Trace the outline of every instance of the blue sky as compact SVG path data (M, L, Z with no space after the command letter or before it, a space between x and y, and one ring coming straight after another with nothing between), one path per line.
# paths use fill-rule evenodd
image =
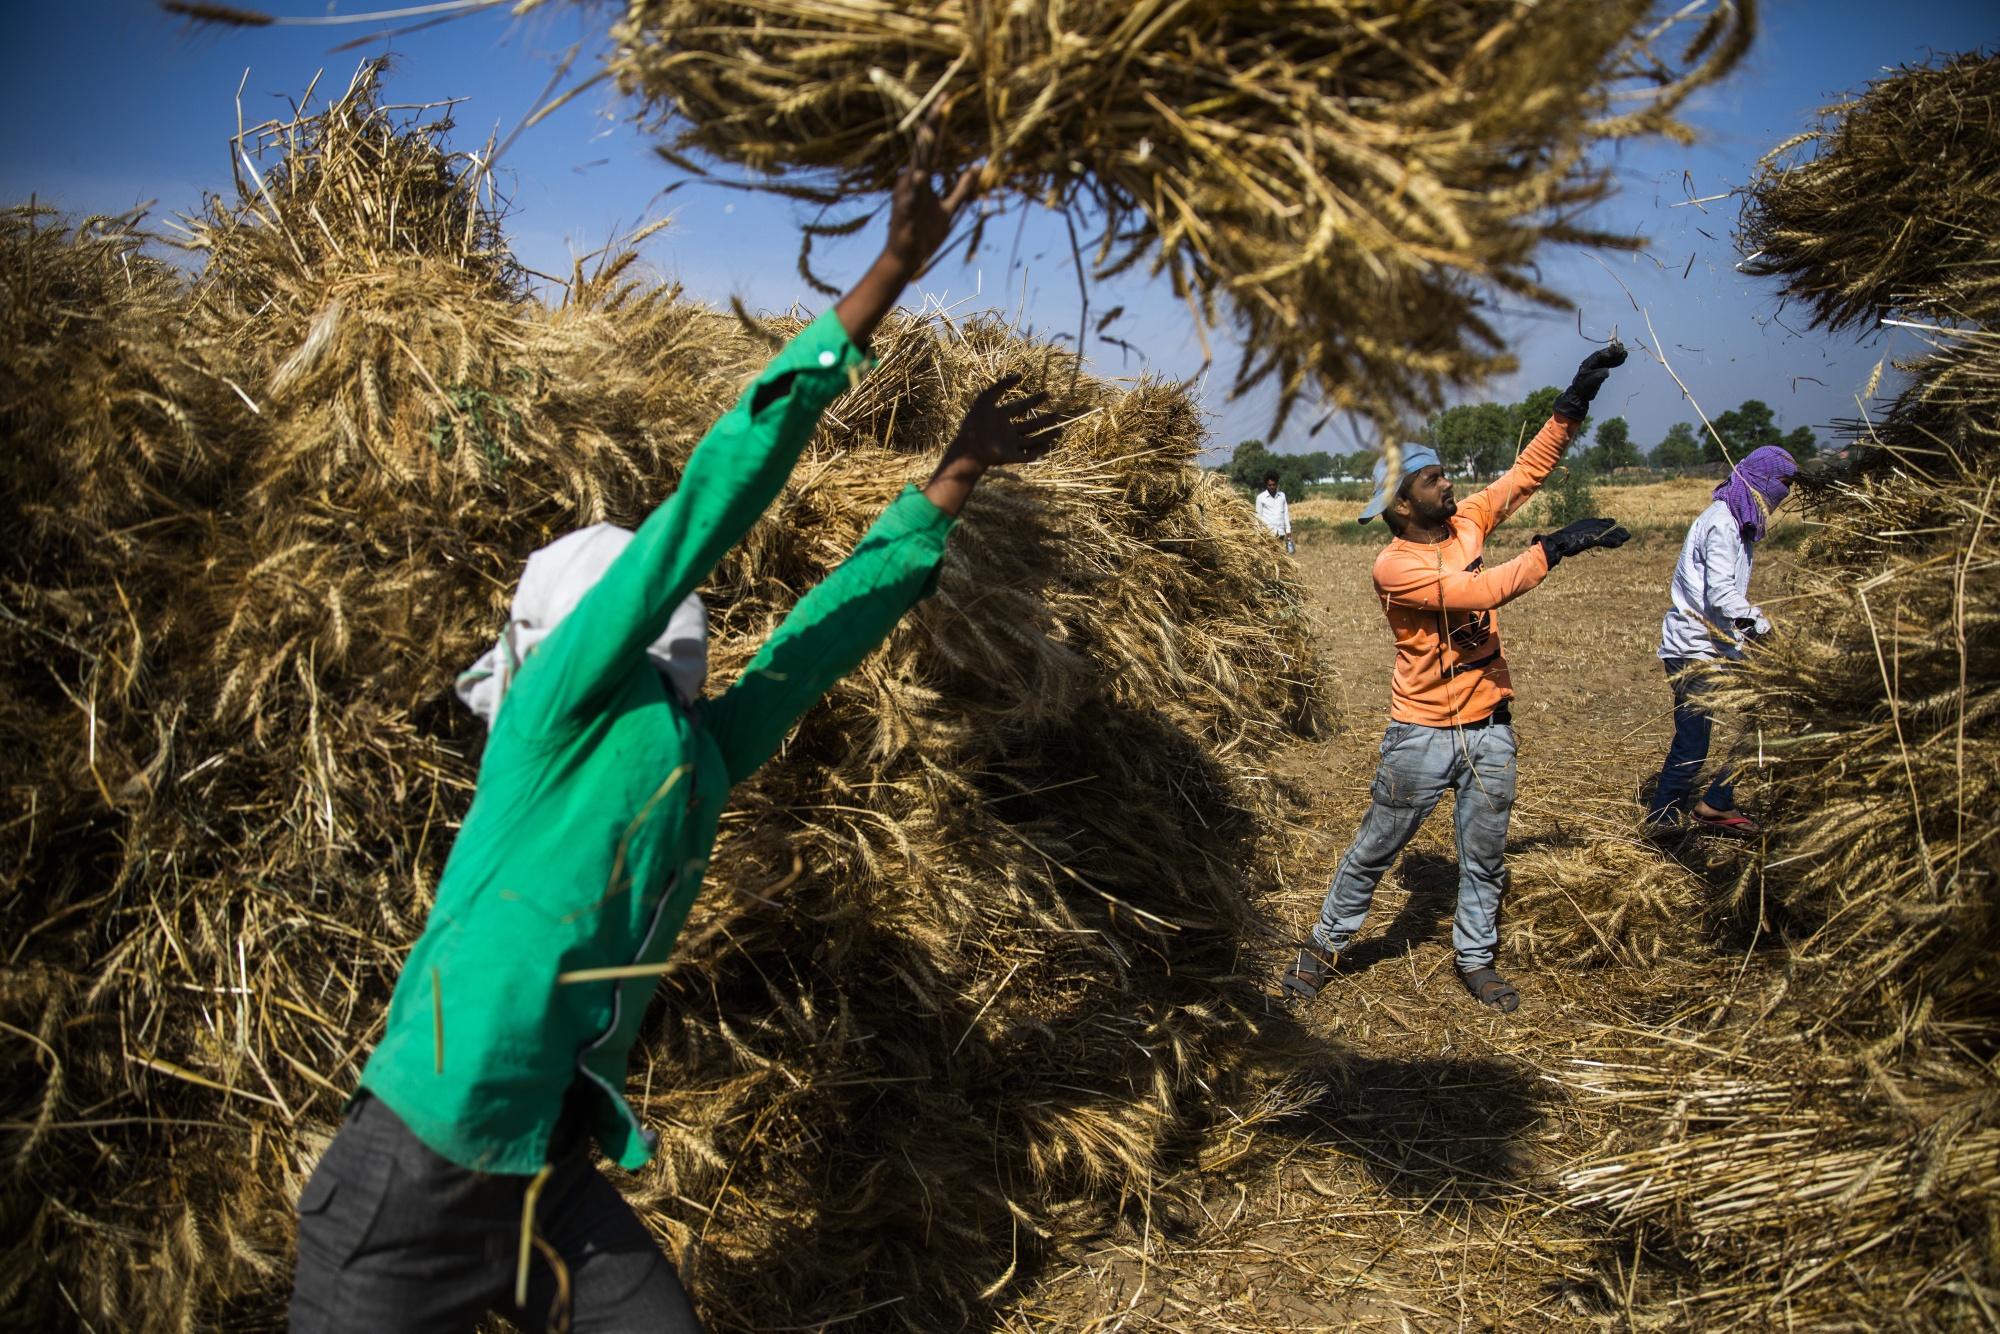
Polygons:
M1641 254L1547 252L1542 275L1579 304L1578 314L1509 309L1501 318L1524 367L1476 396L1508 399L1544 383L1564 383L1589 345L1577 335L1644 334L1646 310L1670 362L1711 415L1753 396L1771 403L1787 428L1856 415L1856 396L1883 355L1900 351L1887 339L1807 335L1764 286L1734 272L1733 201L1683 204L1745 182L1763 152L1807 126L1815 109L1900 62L2000 43L2000 6L1989 0L1905 0L1898 4L1783 0L1763 5L1764 32L1742 68L1689 109L1701 139L1690 148L1652 141L1611 150L1622 191L1596 218L1600 227L1650 238ZM332 47L368 35L367 27L193 31L138 0L0 1L0 193L10 202L39 199L77 214L151 206L157 224L231 182L227 143L237 124L237 88L246 124L280 115L322 70L322 87L344 87L360 58L388 48L399 60L389 91L400 102L461 98L455 144L465 149L508 136L547 87L558 57L582 40L584 70L609 9L557 4L520 21L492 12L339 53ZM795 206L697 181L665 194L683 176L653 155L613 91L599 87L519 137L500 172L513 198L509 235L527 266L551 274L640 222L671 214L672 224L646 245L647 262L700 298L772 308L820 302L796 274ZM987 246L970 264L942 264L926 282L926 296L967 309L1003 308L1040 332L1075 331L1080 301L1060 220L1030 210L989 225ZM1092 319L1120 304L1128 314L1106 332L1136 346L1143 358L1103 342L1089 352L1101 374L1197 375L1202 353L1184 308L1159 286L1134 277L1091 292ZM1694 413L1665 369L1636 356L1599 397L1599 414L1625 412L1642 447ZM1218 369L1203 383L1218 448L1268 433L1270 399L1227 400L1231 352L1226 331L1216 337ZM817 271L836 283L857 275L875 243L867 236L815 251ZM1273 442L1279 450L1352 449L1356 443L1339 424L1310 439L1303 413ZM270 0L267 11L300 15L392 7L385 3Z

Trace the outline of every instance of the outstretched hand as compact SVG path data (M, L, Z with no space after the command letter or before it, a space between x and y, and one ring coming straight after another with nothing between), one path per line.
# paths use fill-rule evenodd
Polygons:
M1592 352L1579 364L1578 375L1606 372L1623 365L1628 358L1628 350L1621 342L1615 341Z
M982 467L1029 463L1046 455L1058 441L1060 420L1055 414L1037 411L1051 398L1046 390L1003 402L1024 378L1018 373L1007 375L976 395L944 456L947 462L956 457L978 460Z
M1624 364L1629 352L1622 343L1615 341L1592 352L1581 362L1571 383L1553 404L1552 411L1580 422L1588 415L1589 406L1609 376L1611 370Z
M948 193L940 199L933 185L937 148L947 104L941 100L921 122L910 163L902 170L892 191L889 227L884 253L906 269L906 280L917 278L949 234L962 208L976 193L978 168L967 166L958 175Z
M1056 414L1040 411L1050 399L1047 390L1003 402L1023 382L1020 373L1001 378L974 397L931 480L923 488L925 495L944 512L956 517L988 467L1030 463L1043 457L1059 442L1061 420Z
M854 344L864 348L882 319L893 309L905 286L920 275L948 236L961 210L976 195L979 173L975 167L964 168L943 198L937 194L932 181L947 104L940 100L920 124L910 162L899 175L892 191L888 232L882 252L861 280L835 304L835 315Z
M1554 568L1562 558L1574 555L1593 547L1618 548L1630 539L1631 533L1609 518L1594 518L1577 521L1549 535L1537 535L1531 541L1542 545L1550 569Z

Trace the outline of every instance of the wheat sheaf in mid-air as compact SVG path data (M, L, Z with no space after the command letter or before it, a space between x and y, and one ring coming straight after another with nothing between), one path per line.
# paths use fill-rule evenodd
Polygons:
M1197 330L1226 326L1241 349L1234 389L1271 388L1280 421L1298 407L1373 419L1393 456L1401 422L1515 364L1489 317L1500 299L1567 304L1535 277L1544 242L1631 247L1633 239L1594 230L1587 213L1614 185L1598 144L1641 135L1691 136L1673 117L1688 96L1734 68L1755 34L1755 0L1701 0L1673 7L1642 0L1361 0L1292 0L1251 6L1226 0L1018 0L1004 5L973 0L634 0L612 21L606 67L671 161L820 207L806 227L799 268L812 283L812 240L849 232L881 205L926 116L942 116L941 168L979 163L987 210L960 239L971 249L1008 208L1042 206L1064 213L1080 274L1151 271L1187 301ZM167 10L207 22L330 23L173 2ZM524 0L514 12L541 10L562 0ZM452 13L494 7L471 0Z

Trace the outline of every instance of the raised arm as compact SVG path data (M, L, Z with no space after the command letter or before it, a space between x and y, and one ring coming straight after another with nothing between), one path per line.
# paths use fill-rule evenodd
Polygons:
M929 163L935 137L934 121L920 131L917 153L894 187L886 245L859 284L783 349L698 444L674 494L648 518L631 544L522 669L509 710L519 726L561 727L594 714L639 656L663 632L675 608L747 532L782 488L825 408L873 365L864 348L911 278L921 271L971 194L974 175L969 169L942 200L933 191Z
M910 486L880 517L847 560L798 602L727 693L702 705L704 723L724 756L732 785L747 777L771 757L797 720L826 690L851 671L889 635L908 608L933 592L949 531L988 467L1029 462L1044 455L1056 442L1055 420L1036 411L1047 399L1043 393L1005 403L1000 401L1021 379L1011 375L978 395L928 484L921 490Z
M900 175L892 192L889 230L884 249L857 284L835 304L834 313L852 342L865 348L878 324L894 307L906 285L920 275L950 231L959 212L973 195L977 177L977 168L966 167L942 200L934 192L931 181L942 107L938 107L921 125L910 165Z
M1538 544L1531 544L1523 554L1498 566L1467 571L1444 570L1434 563L1435 548L1390 549L1378 560L1375 571L1376 590L1385 605L1455 612L1471 612L1495 609L1537 586L1547 576L1549 565L1545 550Z
M1458 515L1470 518L1489 534L1515 512L1537 492L1576 437L1581 421L1559 414L1551 416L1509 469L1493 482L1470 497L1459 506Z
M1538 491L1575 439L1593 399L1609 375L1610 370L1624 363L1628 355L1624 345L1614 342L1586 356L1568 388L1556 399L1551 416L1507 472L1459 506L1459 514L1480 524L1483 532L1490 533Z

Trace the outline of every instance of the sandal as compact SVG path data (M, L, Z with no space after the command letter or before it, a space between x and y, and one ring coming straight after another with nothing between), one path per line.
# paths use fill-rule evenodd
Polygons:
M1690 809L1689 818L1696 824L1737 836L1753 837L1763 833L1761 826L1738 810L1734 810L1713 816L1707 816Z
M1281 977L1281 991L1287 997L1305 1001L1313 1000L1330 980L1337 966L1338 953L1326 951L1314 941L1300 945L1294 965Z
M1491 966L1459 972L1461 979L1471 993L1481 1004L1503 1013L1510 1013L1517 1008L1520 998L1518 990L1510 984Z

